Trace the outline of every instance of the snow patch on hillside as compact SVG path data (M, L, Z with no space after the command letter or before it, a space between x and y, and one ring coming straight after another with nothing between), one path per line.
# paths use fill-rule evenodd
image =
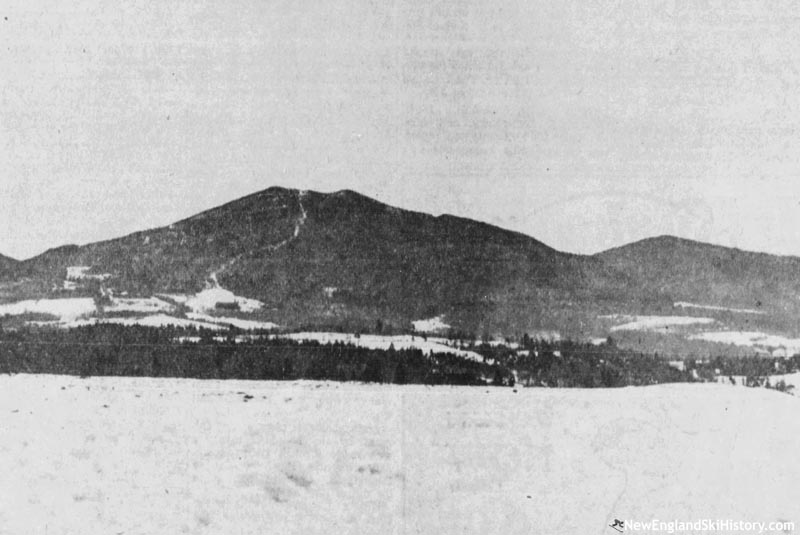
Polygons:
M94 299L90 298L68 298L64 299L50 299L28 300L0 305L0 317L6 315L15 316L30 313L48 314L59 317L63 321L71 321L94 314L96 310Z
M451 326L443 322L444 316L436 316L436 317L428 319L413 321L412 323L415 331L432 333L444 331L450 328Z
M673 326L681 326L711 324L715 322L714 318L681 316L638 316L616 315L599 316L600 319L609 319L619 321L627 321L627 323L611 327L612 332L623 330L659 330L666 331Z
M441 339L426 339L420 336L404 335L385 336L381 335L359 335L344 333L318 332L302 332L279 335L278 336L300 341L316 341L322 344L344 343L366 348L386 350L391 346L398 350L403 349L420 349L424 354L439 353L445 353L480 362L484 361L483 357L477 353L457 348L443 343Z
M737 313L765 315L764 311L749 309L731 308L718 306L694 304L689 302L676 302L673 306L674 308L689 309L698 309L716 311Z

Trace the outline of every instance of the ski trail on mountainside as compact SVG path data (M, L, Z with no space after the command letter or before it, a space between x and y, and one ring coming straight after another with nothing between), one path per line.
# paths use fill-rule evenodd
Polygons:
M271 252L275 251L294 241L299 235L301 229L304 225L307 219L307 213L301 199L306 195L306 191L300 191L298 194L298 204L301 211L301 215L296 221L294 230L292 236L276 244L268 246L267 249Z
M295 222L295 227L291 236L275 244L266 247L267 251L274 252L290 243L298 238L302 227L304 226L307 219L307 212L302 202L307 193L306 189L298 192L297 200L301 213ZM218 279L218 275L233 267L247 252L240 254L229 260L223 264L209 275L207 285L210 288L221 288Z

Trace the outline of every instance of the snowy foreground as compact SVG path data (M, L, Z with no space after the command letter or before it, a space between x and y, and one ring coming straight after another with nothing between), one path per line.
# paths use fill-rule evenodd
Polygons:
M462 387L387 386L306 382L242 382L16 375L0 377L0 534L194 534L474 533L478 534L615 533L606 526L614 517L633 520L727 518L751 521L800 520L800 465L797 461L797 438L800 434L800 399L772 391L705 384L598 390L523 389Z

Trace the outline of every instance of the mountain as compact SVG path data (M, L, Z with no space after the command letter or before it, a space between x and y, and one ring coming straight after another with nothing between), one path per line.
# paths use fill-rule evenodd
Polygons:
M663 236L644 240L603 252L594 256L611 270L623 272L637 283L625 289L625 300L641 302L679 302L710 303L725 307L794 314L800 315L800 258L743 251L669 236Z
M604 314L674 314L674 303L680 301L781 311L779 324L788 331L800 314L798 307L800 259L751 253L669 237L646 240L591 256L566 254L525 235L471 220L447 215L437 216L394 208L349 190L329 194L274 187L164 227L88 245L58 247L24 262L12 263L7 280L22 284L18 298L60 294L70 273L78 273L82 292L103 287L131 295L184 294L218 286L265 303L261 317L291 327L370 329L377 325L408 329L412 321L443 315L451 326L476 334L505 335L554 330L569 336L587 336L600 333Z
M377 321L404 327L412 320L445 314L466 329L496 330L525 309L524 323L534 323L538 313L549 307L531 308L528 303L566 303L576 286L583 287L595 276L587 269L594 261L555 250L527 236L463 218L431 215L396 209L349 190L330 194L272 188L165 227L99 243L56 248L20 264L17 275L42 282L40 288L60 286L70 266L91 266L88 275L110 274L108 285L131 294L178 293L196 291L211 283L266 303L269 310L285 324L349 324L372 327Z
M12 258L0 254L0 276L7 273L13 273L17 267L19 262Z

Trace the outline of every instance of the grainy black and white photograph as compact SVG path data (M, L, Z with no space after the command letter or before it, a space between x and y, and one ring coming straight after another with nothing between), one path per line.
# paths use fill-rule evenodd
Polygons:
M800 4L785 1L411 0L314 2L173 0L0 0L0 535L499 534L797 534L800 517L800 193Z

